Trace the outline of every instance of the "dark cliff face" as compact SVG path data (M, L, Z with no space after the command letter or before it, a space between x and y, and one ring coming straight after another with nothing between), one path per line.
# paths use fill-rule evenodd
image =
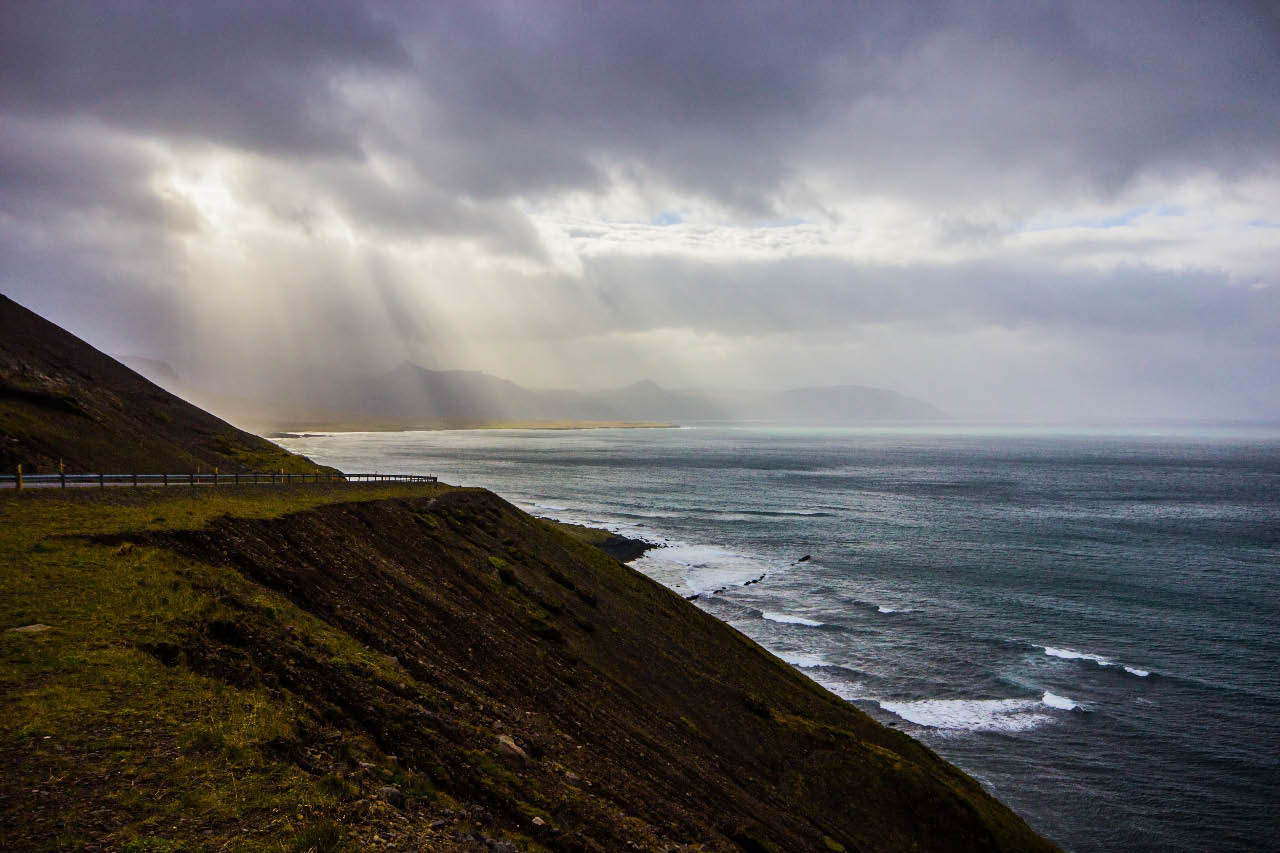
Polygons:
M166 662L239 685L256 685L289 697L305 710L295 741L279 744L280 759L308 763L347 736L368 737L395 760L411 790L434 792L403 804L401 840L449 846L452 814L465 814L485 835L566 850L666 849L699 844L715 850L1053 850L968 777L907 736L883 726L822 689L739 634L623 564L482 491L454 490L434 497L332 505L274 520L221 519L199 531L152 534L144 540L204 563L230 567L397 662L410 677L396 684L334 662L268 614L247 606L151 651Z
M178 473L219 468L225 472L284 469L294 473L328 470L232 425L176 397L90 345L7 298L0 295L0 469L9 474L21 463L27 473L57 471L60 459L69 472L112 473Z

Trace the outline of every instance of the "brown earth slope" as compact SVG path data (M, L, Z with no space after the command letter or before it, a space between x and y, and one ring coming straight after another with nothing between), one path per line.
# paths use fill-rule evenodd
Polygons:
M61 459L69 472L114 473L180 473L218 468L225 472L268 471L311 472L328 470L259 437L243 431L173 395L83 341L0 294L0 471L11 474L19 463L27 473L55 472Z
M840 850L1050 850L1054 849L967 776L917 742L877 722L812 682L738 633L627 566L482 490L451 490L429 497L328 505L276 519L218 518L202 529L125 537L222 570L230 568L392 660L408 675L395 683L333 661L262 609L245 606L149 648L160 661L229 683L282 694L307 711L293 738L273 747L278 755L321 773L350 774L339 745L358 736L394 758L402 789L419 792L400 805L399 822L368 823L353 811L338 818L361 849L381 841L438 849L485 849L480 840L512 839L519 848L564 850L681 849L769 851Z

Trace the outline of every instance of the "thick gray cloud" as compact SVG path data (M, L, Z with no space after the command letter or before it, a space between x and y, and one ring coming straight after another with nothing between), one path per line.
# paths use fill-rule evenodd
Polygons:
M866 330L891 328L920 350L1031 332L1062 343L1078 394L1112 362L1158 349L1168 369L1131 372L1169 412L1182 394L1195 414L1223 406L1223 386L1270 387L1261 409L1280 412L1280 397L1264 377L1280 359L1278 244L1280 165L1280 14L1271 3L1069 3L499 2L10 2L0 12L0 288L109 347L244 369L191 342L217 340L208 318L256 309L239 355L288 365L363 364L407 356L570 384L582 359L566 355L561 374L534 373L516 343L545 355L560 342L591 348L592 382L629 381L674 364L660 342L676 332L714 340L746 363L817 338L853 353ZM1187 199L1189 225L1179 230L1172 214L1140 232L1073 220L1085 209L1129 227L1130 204L1177 207ZM759 225L811 225L820 232L802 246L790 231L734 237ZM1062 239L1033 241L1019 230L1047 217ZM924 365L902 380L918 390L936 387ZM638 230L649 219L689 224L666 232ZM307 343L340 333L346 353ZM989 370L1018 353L991 344ZM712 382L715 369L685 373Z
M95 3L17 0L5 4L0 32L0 97L6 110L35 116L91 115L109 124L165 136L184 135L203 140L283 153L335 152L356 154L360 140L355 118L332 88L339 74L396 67L404 62L393 26L357 3L330 2L175 3L153 0Z
M751 207L765 207L779 181L812 158L858 184L948 186L970 191L996 174L1082 180L1112 188L1147 167L1244 170L1275 159L1280 112L1280 15L1263 4L1198 3L1032 4L952 3L798 5L782 3L471 3L397 4L323 3L6 3L0 37L0 100L9 112L32 115L88 114L112 125L290 155L365 156L384 147L414 162L435 186L481 199L601 185L603 163L634 163L680 186ZM391 106L352 97L351 82L400 93Z

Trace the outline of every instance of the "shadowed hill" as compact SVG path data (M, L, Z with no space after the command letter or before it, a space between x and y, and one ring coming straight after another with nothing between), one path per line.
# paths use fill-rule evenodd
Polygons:
M7 668L0 763L9 782L8 817L24 816L8 837L19 848L51 834L119 849L149 833L156 848L327 849L404 848L434 850L1048 851L1054 849L967 776L906 735L886 728L679 596L547 522L534 519L489 492L432 486L353 499L350 485L310 490L239 489L206 507L193 495L40 494L0 501L0 519L12 533L0 543L31 562L0 609L8 625L39 621L56 627L42 634L0 635ZM42 536L38 522L56 503L61 521Z
M293 473L331 470L241 430L171 394L114 359L6 297L0 295L0 469L10 473L20 463L28 473L56 471L60 458L69 472L138 473L176 473L217 468L225 472L283 469Z

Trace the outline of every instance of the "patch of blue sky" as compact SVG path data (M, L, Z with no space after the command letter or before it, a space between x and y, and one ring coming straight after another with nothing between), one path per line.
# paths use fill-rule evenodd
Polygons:
M680 224L683 220L680 214L674 211L663 211L651 218L650 224L660 226L667 226Z
M1184 211L1180 208L1159 208L1154 210L1150 207L1138 207L1110 216L1060 221L1042 220L1019 224L1012 229L1015 233L1084 228L1091 229L1109 229L1129 226L1142 216L1153 212L1159 215L1183 215ZM1176 209L1181 212L1167 213L1163 211Z
M1259 219L1254 219L1247 223L1249 227L1266 228L1280 228L1280 221Z

